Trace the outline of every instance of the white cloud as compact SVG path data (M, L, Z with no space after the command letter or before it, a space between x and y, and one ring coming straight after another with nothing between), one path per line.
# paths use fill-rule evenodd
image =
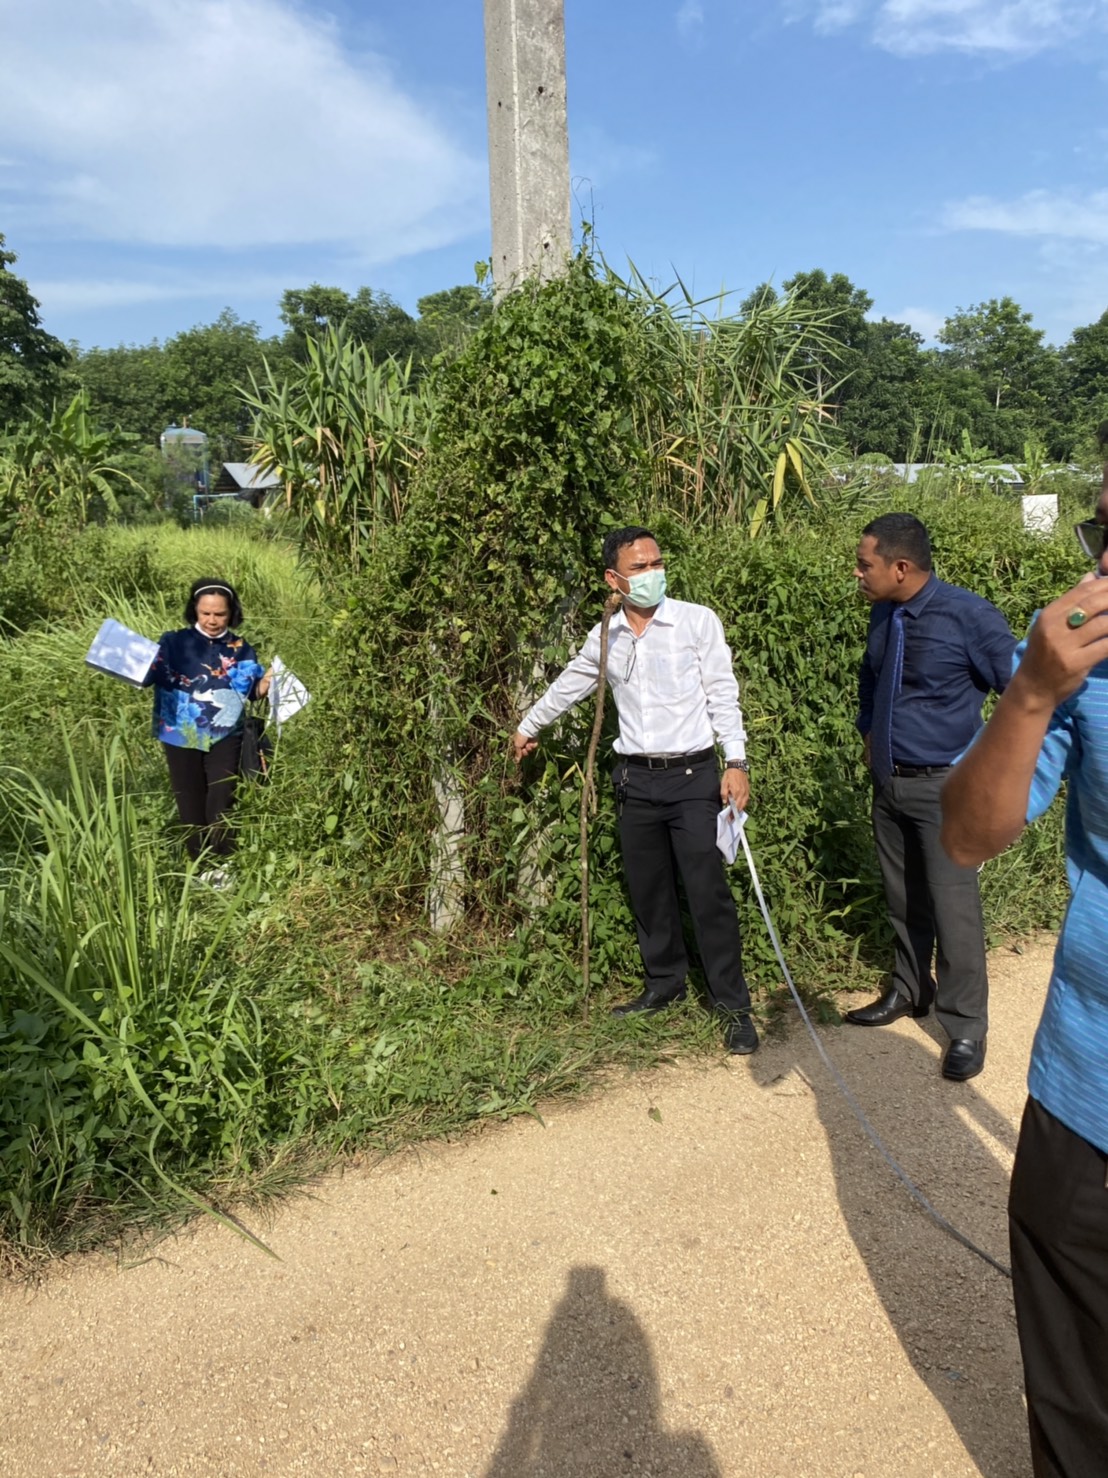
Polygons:
M605 186L614 179L629 176L640 176L649 171L658 163L657 151L640 144L622 141L598 125L586 123L574 133L571 143L571 163L573 186L578 195L583 197L588 190Z
M989 232L1032 242L1039 303L1035 318L1052 342L1063 342L1076 324L1091 322L1104 312L1108 294L1108 190L1090 192L1069 188L1057 191L1035 190L1008 201L982 195L947 203L940 215L941 224L949 230Z
M855 23L863 18L869 6L869 0L806 0L795 0L791 7L795 11L802 12L806 10L814 10L816 29L822 32L830 32L844 28Z
M128 306L205 295L193 292L189 285L182 283L173 285L124 279L96 280L36 279L28 282L33 294L48 311L79 311Z
M1093 30L1105 28L1108 21L1108 0L784 0L786 18L794 20L810 14L818 31L829 32L864 23L875 45L904 57L951 51L1009 59L1025 57L1066 43Z
M896 322L906 323L917 332L928 342L934 342L946 322L946 315L923 307L907 306L889 316Z
M682 37L687 40L692 38L699 33L704 23L704 10L701 0L684 0L676 14L675 20L678 31Z
M0 0L0 129L6 156L21 161L21 189L4 204L9 231L18 223L44 234L144 245L238 249L330 243L367 262L383 261L459 239L482 224L486 167L456 144L445 126L406 94L377 57L344 53L337 27L295 0L34 0Z
M220 299L228 303L277 297L287 286L287 276L229 277L223 279L184 274L170 278L163 276L144 279L136 277L28 279L31 290L42 306L46 315L57 312L77 313L161 302Z
M942 212L941 221L948 229L989 231L1010 235L1089 243L1099 247L1108 245L1108 190L1090 192L1033 190L1014 200L1005 201L986 196L976 196L948 203Z

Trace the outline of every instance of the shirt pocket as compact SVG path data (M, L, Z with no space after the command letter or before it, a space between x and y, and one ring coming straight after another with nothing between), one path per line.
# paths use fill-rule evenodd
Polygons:
M701 696L702 686L698 655L694 647L687 645L650 650L643 644L638 655L646 695L651 701L683 708Z

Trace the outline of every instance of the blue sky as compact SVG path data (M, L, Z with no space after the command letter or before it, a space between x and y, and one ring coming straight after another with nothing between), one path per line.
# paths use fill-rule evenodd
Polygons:
M1108 0L565 0L571 161L578 217L592 218L604 255L666 284L676 270L697 292L737 291L808 268L843 271L875 298L874 314L910 321L929 337L957 307L1010 293L1055 343L1108 308ZM0 224L54 334L86 344L148 341L214 318L225 305L274 332L280 291L312 282L386 290L411 310L421 294L473 278L473 263L489 255L482 0L0 0Z

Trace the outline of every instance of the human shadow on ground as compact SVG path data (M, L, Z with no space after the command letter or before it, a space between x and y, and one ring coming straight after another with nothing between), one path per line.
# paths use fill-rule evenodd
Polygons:
M943 1408L982 1478L1021 1478L1030 1471L1022 1393L1022 1371L1009 1281L935 1225L909 1195L873 1147L813 1048L797 1052L794 1064L815 1095L828 1143L843 1216L879 1299L914 1370ZM943 1216L1001 1263L1008 1262L1006 1209L1009 1175L972 1125L1008 1150L1015 1150L1015 1131L973 1086L941 1080L936 1059L917 1038L873 1029L865 1037L866 1060L887 1059L868 1085L856 1053L862 1041L848 1043L854 1062L843 1074L890 1153ZM911 1402L911 1387L890 1382L886 1390L858 1387L855 1412L859 1431L873 1428L874 1404ZM769 1056L752 1065L756 1079L767 1091L796 1092L792 1070ZM825 1047L842 1072L844 1037L858 1028L822 1034ZM900 1431L892 1409L889 1432ZM888 1102L889 1084L895 1085L895 1102Z
M571 1268L565 1292L550 1318L541 1350L527 1384L512 1406L509 1420L484 1478L610 1478L647 1472L662 1478L723 1478L710 1447L698 1433L667 1433L660 1421L658 1380L648 1338L628 1305L606 1291L604 1270L593 1265Z

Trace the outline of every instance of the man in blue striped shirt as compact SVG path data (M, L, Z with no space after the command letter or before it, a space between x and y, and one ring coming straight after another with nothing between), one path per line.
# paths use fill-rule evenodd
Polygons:
M1108 1470L1108 464L1095 518L1076 527L1083 550L1097 561L1097 571L1040 612L1018 653L1015 673L982 735L951 773L943 792L943 844L956 862L971 865L996 855L1017 838L1026 822L1042 814L1067 780L1066 859L1071 898L1060 933L1047 999L1032 1051L1026 1106L1014 1165L1009 1211L1014 1293L1026 1384L1034 1478L1085 1478Z

